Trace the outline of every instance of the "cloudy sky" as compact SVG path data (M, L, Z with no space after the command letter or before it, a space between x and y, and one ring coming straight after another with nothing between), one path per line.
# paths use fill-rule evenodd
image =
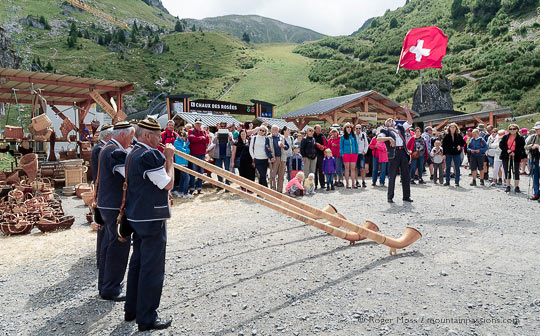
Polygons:
M183 18L192 18L196 19L233 14L255 14L279 20L286 23L308 28L327 35L349 35L360 27L368 18L383 15L388 8L392 10L404 5L405 0L198 0L194 1L161 0L171 14Z

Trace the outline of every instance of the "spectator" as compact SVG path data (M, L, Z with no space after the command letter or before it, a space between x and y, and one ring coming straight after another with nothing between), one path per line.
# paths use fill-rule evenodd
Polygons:
M486 172L488 176L489 176L489 167L493 168L496 148L492 147L492 143L496 140L498 130L490 126L489 124L488 129L492 133L487 137L486 141L488 148L487 152L486 153L487 163L487 167ZM494 177L496 177L496 174L494 174ZM486 178L486 174L484 175ZM489 177L488 178L489 181Z
M293 154L290 159L288 165L288 170L290 173L290 179L294 178L298 173L298 172L303 171L304 163L303 159L300 153L300 147L294 145L293 150Z
M530 167L531 176L533 180L533 195L530 200L540 200L540 169L539 165L540 157L540 122L537 122L533 129L535 133L532 133L527 139L526 144L524 148L529 151L530 159Z
M362 187L367 187L365 182L366 170L365 168L367 163L365 159L366 159L366 155L369 149L369 145L370 143L368 138L365 132L363 132L362 125L358 124L355 127L355 136L358 143L358 155L356 165L357 170L356 175L355 186L359 188L360 184L357 178L359 169L362 181Z
M441 146L441 142L440 140L436 140L432 149L430 153L431 158L432 158L434 174L433 175L433 180L434 184L437 184L437 178L439 179L439 183L443 185L443 169L444 161L443 150Z
M434 180L433 168L433 164L432 160L431 155L428 155L431 153L432 145L432 141L433 131L432 127L428 126L424 128L424 132L422 136L426 142L427 148L427 152L428 154L426 163L427 163L429 169L430 175L430 180Z
M410 171L411 179L411 184L415 184L415 173L418 169L418 178L419 184L425 184L422 176L424 163L426 159L429 154L427 150L427 144L425 139L421 135L421 128L416 126L414 137L411 137L407 144L407 148L411 156L411 167Z
M319 185L324 189L325 187L325 180L324 173L322 170L322 161L324 157L324 151L327 147L327 141L323 134L322 135L322 130L320 125L315 125L314 130L314 134L313 136L315 140L316 144L317 160L315 176L315 189L317 189Z
M287 145L283 147L289 147L285 150L282 150L281 156L281 160L284 167L283 169L287 171L287 179L289 180L291 179L290 175L290 171L287 169L289 165L288 164L291 157L293 153L293 149L294 139L291 135L291 130L286 126L284 126L281 132L283 136L284 140L284 144L286 144Z
M304 174L302 171L298 171L294 178L291 179L288 183L286 187L286 191L288 195L292 197L296 197L303 196L304 187L302 186L304 179Z
M178 137L178 133L174 131L175 123L173 120L169 120L166 125L166 129L161 133L161 143L165 145L171 143L169 144L174 144L175 141ZM162 152L164 152L162 148L158 146L158 150Z
M210 137L208 133L202 129L202 119L196 118L194 124L194 128L189 130L188 135L190 154L191 155L201 160L205 160L206 150L210 142ZM196 190L198 194L202 194L202 180L200 179L195 180L195 176L190 176L189 189L191 194ZM202 174L204 173L204 169L201 167L193 164L192 167L193 170Z
M340 154L340 146L339 148L340 140L339 131L335 128L330 129L330 138L328 141L328 147L332 152L332 154L336 161L336 166L337 168L336 173L337 181L334 186L343 187L343 162L342 158Z
M356 165L358 153L358 143L354 134L352 130L352 126L349 122L344 125L344 133L340 140L340 154L343 159L344 164L345 168L345 184L347 189L350 189L352 183L352 188L357 188L354 182L357 180L356 173L357 175ZM351 184L349 184L349 177L351 177Z
M502 129L497 131L497 135L494 139L488 146L489 150L493 150L494 161L492 174L493 174L491 186L492 187L503 184L501 177L505 180L504 170L502 167L502 161L500 158L502 150L500 148L500 142L505 133L506 132ZM496 178L500 175L499 179ZM504 185L506 188L506 183Z
M447 130L447 134L444 136L442 144L446 165L446 179L445 186L449 186L450 182L450 172L452 164L454 162L455 176L455 185L459 187L460 176L461 154L462 150L465 145L465 142L462 136L459 134L457 124L451 123Z
M231 158L231 168L238 167L239 175L243 177L252 181L255 181L255 168L254 161L250 154L249 145L249 141L247 135L247 131L243 129L239 131L238 139L233 146ZM242 188L243 192L247 189Z
M386 144L382 142L377 141L377 137L375 135L371 141L370 145L369 145L372 152L372 186L376 186L377 178L379 179L380 186L385 186L385 181L387 169L388 161L388 154Z
M194 197L188 192L189 182L190 178L188 173L175 169L175 171L178 177L178 186L176 191L172 191L171 194L178 197L189 198ZM189 145L187 138L187 134L185 131L180 133L179 137L175 140L174 145L175 148L183 153L190 154ZM179 165L183 166L187 168L188 164L188 161L178 155L175 155L175 163Z
M272 156L269 146L269 142L266 134L268 130L266 126L260 126L258 130L258 134L251 137L249 151L256 169L259 175L259 184L260 184L266 187L268 186L267 181L267 172L269 165L269 160Z
M480 184L484 187L484 164L485 154L488 148L486 143L483 137L479 137L480 133L479 129L474 129L472 132L472 137L468 145L468 151L470 155L470 161L469 161L472 174L472 179L471 186L476 186L477 170L480 170Z
M528 162L527 157L526 157L521 160L520 169L520 174L523 175L528 175L527 170ZM525 139L529 138L528 137L528 133L529 133L527 128L522 128L519 133ZM529 171L530 173L530 168Z
M314 137L313 138L314 129L308 126L307 131L306 137L302 139L300 146L300 152L303 158L304 162L304 167L303 171L305 176L311 173L315 174L317 161L316 143Z
M519 193L521 192L519 187L520 173L519 169L522 158L526 156L524 151L525 141L518 133L518 125L514 124L510 124L508 128L510 133L503 136L499 144L501 151L501 158L503 165L507 185L505 191L510 193L511 189L510 183L512 176L512 169L513 173L515 186L514 193Z
M323 159L323 163L322 165L326 180L326 191L335 190L334 183L334 176L336 172L336 161L334 157L333 158L331 149L327 148L325 151L325 158Z
M303 132L298 132L294 143L295 146L300 147L301 145L301 143L304 138L306 134L306 133L302 131Z
M233 142L234 142L232 133L228 130L226 122L221 122L218 126L218 130L215 135L212 141L213 147L212 157L215 165L228 171L230 171L230 166ZM219 174L218 177L219 182L223 182L223 178ZM230 181L226 179L226 184L230 186ZM222 187L217 187L218 191Z
M268 137L268 144L270 152L270 187L274 190L279 192L283 192L283 186L285 170L286 161L286 152L289 148L289 146L285 139L283 135L279 134L279 128L276 124L271 127L271 133ZM282 160L282 156L284 156L285 160Z
M310 173L308 176L308 178L304 180L304 189L305 195L311 195L315 194L315 175L314 173Z

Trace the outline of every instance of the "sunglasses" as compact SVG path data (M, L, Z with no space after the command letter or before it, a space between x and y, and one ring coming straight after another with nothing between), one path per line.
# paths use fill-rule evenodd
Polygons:
M306 132L311 133L313 132L313 130L309 130Z
M509 128L510 131L516 131L519 129L515 128Z

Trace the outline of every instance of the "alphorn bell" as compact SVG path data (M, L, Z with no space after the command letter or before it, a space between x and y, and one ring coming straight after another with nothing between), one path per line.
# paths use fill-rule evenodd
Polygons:
M175 167L189 174L247 198L293 217L343 239L349 240L351 242L357 241L364 237L368 238L391 248L390 254L396 254L396 249L408 246L420 238L422 234L412 227L407 227L401 237L397 239L388 237L368 228L375 224L367 221L364 228L343 218L304 203L278 192L260 185L254 182L184 153L174 149L174 153L190 162L222 177L232 181L264 198L262 199L219 182L181 166L175 164ZM333 225L324 224L316 219L325 219ZM347 232L337 228L343 227L353 232Z
M327 213L332 214L342 219L347 219L341 214L340 214L334 206L330 204L329 204L324 208L321 210ZM363 227L378 233L379 229L377 225L370 221L366 221L366 222ZM333 226L337 226L339 225L334 223L330 222L328 223ZM362 236L361 236L359 240L363 240L367 238ZM353 243L355 242L350 242Z

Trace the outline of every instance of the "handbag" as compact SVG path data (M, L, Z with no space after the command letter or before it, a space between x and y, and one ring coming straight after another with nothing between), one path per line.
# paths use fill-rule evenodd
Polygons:
M132 151L129 156L126 163L125 170L125 179L123 187L123 197L121 205L119 210L119 214L117 218L117 231L119 238L117 239L121 242L126 242L128 237L129 237L135 232L129 223L124 211L125 207L127 191L128 183L128 175L129 165L134 152L142 148L139 148Z
M417 151L413 151L411 155L411 158L414 159L418 159L420 157L420 153Z

